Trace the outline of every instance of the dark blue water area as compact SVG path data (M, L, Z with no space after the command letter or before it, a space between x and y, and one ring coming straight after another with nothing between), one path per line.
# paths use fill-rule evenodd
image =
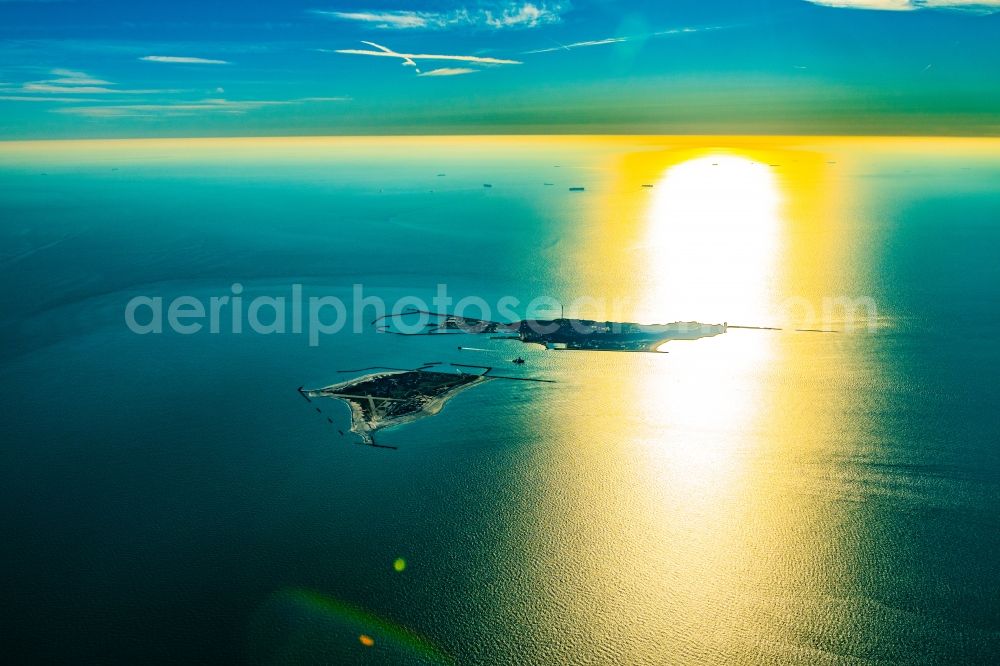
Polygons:
M507 294L526 302L559 284L557 259L589 203L537 187L544 175L514 161L493 172L466 161L438 180L436 164L390 170L356 161L347 167L237 164L227 173L215 165L122 164L121 171L56 165L4 167L0 197L0 377L3 444L0 448L6 653L21 661L72 663L439 663L538 663L593 658L602 663L838 660L988 663L1000 646L1000 448L998 309L1000 219L993 166L947 181L948 165L905 176L876 167L859 181L859 217L876 249L863 279L889 324L870 335L808 338L798 364L776 380L814 388L814 414L838 425L810 435L824 446L775 448L760 479L789 521L745 526L729 536L760 555L791 552L749 588L713 588L698 559L715 532L684 523L684 508L657 505L662 486L624 474L643 470L646 413L626 427L592 413L619 414L616 400L592 395L591 385L627 386L646 360L559 354L483 338L404 337L375 333L372 312L311 347L307 333L268 335L232 331L136 335L125 326L124 307L135 296L212 298L227 295L288 297L295 282L310 296L336 296L351 305L353 283L391 304L413 294L429 302L442 281L455 299L474 294L492 304ZM322 386L363 374L368 366L412 368L431 361L491 365L560 384L491 382L456 396L440 415L376 435L391 451L359 446L344 403L303 400L296 388ZM626 567L612 556L642 553L659 529L676 537L680 564ZM714 424L708 419L659 443L668 454L684 435L701 442ZM686 604L687 575L706 577L696 606ZM626 531L599 521L626 505ZM575 421L597 424L597 434L565 434ZM684 375L666 356L662 381ZM598 178L581 171L576 181L596 189ZM758 464L755 451L740 451L748 470ZM604 539L591 540L587 523L602 525ZM508 363L517 354L530 360L523 370ZM663 510L662 525L639 510Z

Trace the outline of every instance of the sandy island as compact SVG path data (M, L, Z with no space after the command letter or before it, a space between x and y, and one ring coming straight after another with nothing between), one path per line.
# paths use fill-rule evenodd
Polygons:
M399 426L439 413L447 401L462 391L492 379L488 376L459 373L449 373L421 370L407 371L403 370L374 373L322 388L303 391L308 398L327 397L345 401L351 409L352 418L350 430L358 435L368 444L374 443L373 435L376 431Z

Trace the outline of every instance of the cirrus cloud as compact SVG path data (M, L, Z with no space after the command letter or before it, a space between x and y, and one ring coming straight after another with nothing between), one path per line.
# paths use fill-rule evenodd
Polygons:
M420 12L408 11L398 11L348 12L317 10L313 13L343 20L374 24L376 28L391 29L426 28L434 15Z
M51 70L51 74L59 78L47 80L46 83L54 84L73 85L113 85L109 81L94 77L82 71L58 68Z
M170 56L150 55L141 57L140 56L139 60L151 62L181 64L197 64L220 65L225 65L232 64L228 61L222 60L201 58L197 57L175 56Z
M891 11L913 11L926 9L951 10L982 14L989 14L1000 12L1000 0L804 0L813 4L837 8Z
M412 29L445 29L459 27L468 27L488 29L507 29L530 28L561 22L563 13L567 8L567 4L562 2L497 2L472 8L460 8L442 12L403 10L354 10L350 11L328 10L312 10L314 14L338 20L358 22L379 29L399 30Z
M481 70L469 68L439 68L419 73L418 76L423 77L432 77L455 76L475 73Z
M239 115L265 108L313 103L338 102L350 102L352 97L304 97L295 99L277 100L230 100L223 98L212 98L193 101L179 101L160 103L118 104L109 104L56 108L51 111L54 113L94 118L147 118L187 116L209 114L218 114Z
M48 96L50 100L55 99L52 95L56 95L62 98L69 95L144 95L177 92L172 90L152 89L132 89L116 87L115 83L91 75L82 71L61 68L51 70L51 74L56 78L24 82L16 86L3 85L0 89L0 93L11 93L19 99L21 96L30 95ZM14 99L11 95L6 99Z

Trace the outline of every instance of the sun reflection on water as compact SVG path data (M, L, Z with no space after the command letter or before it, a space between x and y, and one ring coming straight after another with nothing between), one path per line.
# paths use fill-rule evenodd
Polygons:
M754 321L770 308L780 243L780 195L776 178L767 165L745 157L712 153L668 167L658 184L645 214L643 309L650 320L667 321L690 318L705 322ZM760 391L748 377L770 357L773 336L729 334L717 340L665 344L663 350L671 352L670 375L660 372L642 373L642 381L636 383L636 400L656 425L654 450L659 450L655 467L662 467L671 487L681 490L688 497L713 495L722 475L733 473L734 449L742 445L738 434L751 429L760 409ZM677 373L684 375L684 383L676 382Z
M767 165L742 157L727 155L708 155L680 163L669 168L656 186L646 216L643 312L661 321L691 318L706 322L750 321L769 310L780 230L779 209L781 199L775 177Z
M559 416L535 426L561 443L538 468L554 471L544 521L557 512L574 538L567 552L540 538L539 551L552 557L545 566L558 568L563 558L586 552L586 565L566 573L557 596L568 626L586 626L595 638L608 640L628 629L628 617L643 617L650 641L635 647L637 655L663 657L659 663L735 660L758 649L785 658L810 654L786 618L819 613L822 606L803 596L788 598L786 589L821 589L821 577L842 575L842 564L828 557L831 546L814 541L819 526L832 517L802 489L800 462L829 442L824 432L839 409L837 393L820 404L805 386L820 375L841 378L821 336L806 338L772 331L732 330L716 338L665 344L666 354L588 354L569 357ZM674 147L630 153L612 167L604 199L595 205L570 260L579 290L632 304L618 315L631 321L662 322L680 320L757 325L778 324L780 300L792 295L819 296L827 286L827 267L840 260L821 169L827 156L803 150L755 147L748 141L725 148ZM617 610L595 612L595 597Z

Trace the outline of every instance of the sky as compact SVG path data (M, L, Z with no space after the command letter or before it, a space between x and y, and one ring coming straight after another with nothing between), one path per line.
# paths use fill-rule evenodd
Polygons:
M995 136L1000 134L1000 0L430 0L403 2L395 0L0 0L0 139L382 134L566 133L571 134L860 134Z

